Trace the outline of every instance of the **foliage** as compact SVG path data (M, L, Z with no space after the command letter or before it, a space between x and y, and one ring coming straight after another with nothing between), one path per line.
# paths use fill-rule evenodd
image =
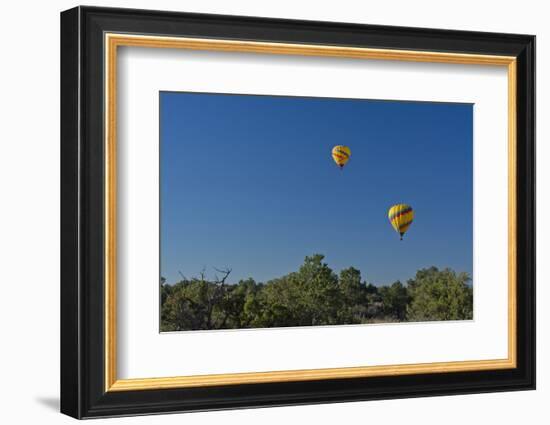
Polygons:
M408 291L412 299L407 308L407 316L409 320L416 321L441 320L458 320L471 319L473 314L473 292L472 287L468 285L470 278L467 273L457 273L449 269L439 270L435 267L419 270L414 278L408 281Z
M400 321L405 320L407 313L407 306L411 300L411 296L409 293L408 288L404 286L401 282L398 281L389 286L384 286L379 289L381 300L383 307L384 314L390 317L392 317Z
M324 261L324 255L317 254L306 257L299 270L265 283L258 283L252 278L240 281L236 284L226 284L231 270L217 270L223 277L207 280L204 272L197 278L189 279L185 278L171 286L161 279L161 331L168 331L330 325L409 321L450 320L472 319L473 294L467 273L456 273L449 269L439 270L434 267L420 270L404 285L398 281L388 286L377 286L363 281L359 270L353 267L342 269L339 275L335 274Z

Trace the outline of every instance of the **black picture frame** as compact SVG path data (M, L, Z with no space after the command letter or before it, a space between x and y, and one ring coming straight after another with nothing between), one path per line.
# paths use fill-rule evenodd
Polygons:
M61 13L61 412L76 418L81 418L306 404L535 389L535 37L530 35L504 34L260 18L90 7L77 7ZM513 56L517 58L517 366L513 369L286 382L114 392L105 392L104 291L104 145L104 32L132 33L287 43L305 43L322 45Z

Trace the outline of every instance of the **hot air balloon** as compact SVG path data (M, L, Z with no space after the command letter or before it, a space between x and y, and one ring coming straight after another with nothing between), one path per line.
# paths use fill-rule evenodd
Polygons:
M388 217L392 226L400 235L400 239L402 240L405 233L408 229L412 223L414 218L414 212L411 206L406 204L396 204L391 207L388 212Z
M348 161L351 155L351 151L349 147L341 145L338 145L333 147L332 152L332 157L341 170Z

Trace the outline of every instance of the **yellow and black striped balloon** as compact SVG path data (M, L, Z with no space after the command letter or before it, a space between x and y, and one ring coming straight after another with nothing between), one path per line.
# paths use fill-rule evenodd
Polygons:
M348 161L351 155L351 151L349 147L341 145L338 145L333 147L332 152L332 157L338 166L342 169L344 166Z
M396 204L391 207L388 212L388 217L390 222L392 226L400 235L400 239L403 240L403 236L410 226L413 221L414 217L414 212L411 206L406 204Z

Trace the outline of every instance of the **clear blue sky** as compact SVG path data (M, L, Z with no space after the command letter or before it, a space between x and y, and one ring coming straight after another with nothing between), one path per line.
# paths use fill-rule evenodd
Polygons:
M434 265L472 273L472 155L473 105L440 103L161 92L161 103L161 274L171 283L179 281L179 270L187 277L197 276L204 266L209 277L214 277L213 267L232 267L230 283L249 277L262 282L297 270L306 255L322 253L330 267L337 272L352 265L360 270L364 279L377 285L413 277L417 269ZM417 214L402 242L388 221L387 210L394 203L409 203ZM331 148L338 143L349 146L353 156L341 172L331 158Z

